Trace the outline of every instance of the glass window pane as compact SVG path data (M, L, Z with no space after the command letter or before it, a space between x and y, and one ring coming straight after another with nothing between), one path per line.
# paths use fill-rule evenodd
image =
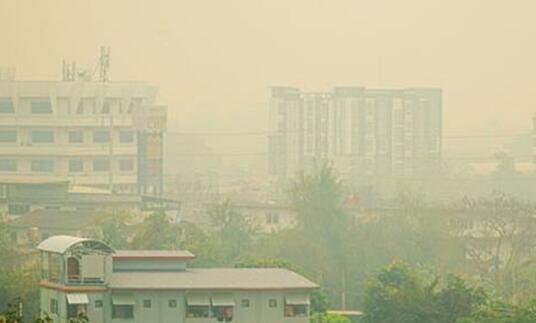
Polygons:
M53 172L54 170L54 162L55 161L46 159L47 160L32 160L31 163L31 170L35 172Z
M107 159L99 159L93 161L93 170L96 171L108 171L109 169L109 160Z
M81 131L69 131L69 143L83 143L83 132Z
M1 130L0 133L0 142L17 142L17 131L13 130Z
M39 100L35 100L31 101L31 112L34 114L48 114L52 113L52 107L49 99L39 99Z
M69 163L69 172L82 172L83 170L83 161L81 160L70 160Z
M93 139L94 143L108 143L110 139L110 132L107 130L100 130L98 131L94 131L93 134Z
M31 134L32 143L53 143L54 141L54 132L50 130L33 130Z
M120 142L123 143L132 143L134 140L134 133L131 131L120 131Z
M0 100L0 113L14 113L14 106L12 100L7 98L3 98L1 99Z
M0 159L0 171L16 171L17 169L17 164L16 160L10 159Z
M120 160L119 167L120 167L120 171L132 171L134 168L134 163L132 159L122 159L124 160Z

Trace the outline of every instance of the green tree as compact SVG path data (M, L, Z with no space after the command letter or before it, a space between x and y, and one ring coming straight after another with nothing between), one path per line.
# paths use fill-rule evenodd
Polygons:
M454 323L458 320L470 315L486 301L486 294L480 289L467 286L465 282L456 276L449 276L444 288L439 288L439 279L428 280L421 274L403 263L395 263L382 270L379 274L369 285L366 292L365 309L365 323L417 323L421 322L434 323Z
M157 211L146 217L144 221L138 226L131 243L131 248L138 249L154 250L161 249L170 250L177 249L179 245L180 234L178 225L172 223L171 221L164 211Z
M351 323L350 319L341 315L334 314L318 313L313 313L311 316L310 322L313 323Z
M452 217L455 223L455 231L464 243L466 253L473 270L479 275L484 284L494 289L503 297L516 301L519 288L517 274L524 263L533 258L533 251L536 246L536 219L534 215L536 211L536 204L520 200L511 196L496 192L490 196L477 199L466 198L455 204L453 208L457 212L456 216Z
M254 229L249 220L242 214L238 212L229 200L209 205L207 211L213 227L215 231L213 237L218 245L220 246L221 258L224 264L232 264L237 258L245 253L251 246Z
M327 287L336 295L340 296L340 307L345 309L347 296L348 269L347 260L351 251L348 244L354 223L353 219L343 208L346 196L344 183L337 177L331 165L325 164L310 174L304 174L297 180L293 182L289 193L291 204L297 215L297 227L286 235L287 242L280 247L288 250L284 252L292 252L303 259L299 264L308 268L313 268L326 278L326 282L332 282Z
M129 243L129 239L132 234L132 228L131 226L132 216L127 210L115 210L102 214L97 221L92 236L96 239L100 240L108 244L114 248L119 249L127 248Z

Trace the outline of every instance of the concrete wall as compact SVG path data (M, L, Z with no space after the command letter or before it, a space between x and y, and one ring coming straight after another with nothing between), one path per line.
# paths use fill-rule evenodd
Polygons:
M90 322L119 323L129 322L136 323L217 323L216 318L185 318L186 308L186 297L184 292L174 291L136 291L132 293L135 303L133 320L117 319L112 319L112 296L110 292L102 293L95 292L87 293L89 300L87 311ZM276 292L252 291L250 292L236 292L232 293L235 302L233 322L240 323L309 323L309 317L284 317L285 292ZM67 310L66 293L50 289L41 288L41 313L49 312L51 297L58 300L58 315L51 315L55 322L60 323L66 322ZM269 299L276 299L277 307L269 308ZM242 307L242 299L248 299L251 305L246 308ZM96 300L103 300L103 308L95 308ZM177 308L169 307L169 300L176 300ZM145 300L151 300L151 309L143 306Z

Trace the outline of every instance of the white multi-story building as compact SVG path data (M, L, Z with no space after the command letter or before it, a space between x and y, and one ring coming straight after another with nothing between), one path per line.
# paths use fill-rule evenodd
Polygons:
M414 88L397 90L369 89L358 87L338 87L329 92L315 93L303 92L296 88L282 87L274 87L272 91L270 106L270 120L269 159L270 173L280 179L289 179L299 172L310 169L316 163L332 160L342 172L358 176L381 177L398 177L415 176L439 166L441 155L442 110L442 94L440 89L430 88Z
M166 122L166 107L154 106L157 88L143 83L129 82L53 81L28 81L0 80L0 176L4 178L54 178L68 179L72 184L108 188L115 192L125 192L158 195L162 189L162 136Z

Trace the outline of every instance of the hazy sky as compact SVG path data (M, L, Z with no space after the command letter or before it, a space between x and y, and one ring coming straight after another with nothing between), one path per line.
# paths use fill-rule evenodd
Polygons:
M161 87L159 102L169 106L169 128L190 131L249 131L265 128L265 103L270 85L291 85L319 91L338 85L378 86L381 59L383 87L431 86L444 88L445 133L452 134L482 133L491 129L508 133L529 129L531 117L535 111L536 59L536 0L324 0L191 0L139 0L0 0L0 66L14 66L20 79L42 79L59 78L62 58L77 60L79 65L93 66L101 43L112 47L112 80L146 80Z

